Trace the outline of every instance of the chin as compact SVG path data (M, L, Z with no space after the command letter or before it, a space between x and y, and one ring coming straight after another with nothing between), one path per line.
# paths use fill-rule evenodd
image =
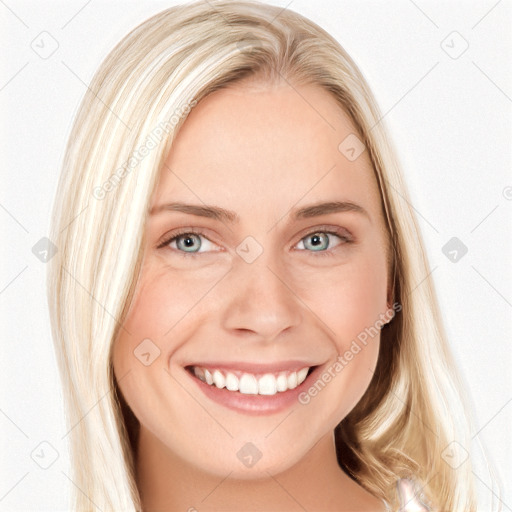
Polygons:
M224 450L224 456L221 460L217 459L210 452L208 461L202 460L195 462L200 469L216 476L224 478L228 475L230 479L249 480L268 479L269 475L275 475L284 472L289 469L301 459L301 453L295 452L293 455L289 453L277 453L271 454L270 451L260 444L256 446L257 442L254 444L250 442L243 443L238 449L239 444L237 441L237 449L233 451L233 457L225 457L226 452L230 453L230 449Z

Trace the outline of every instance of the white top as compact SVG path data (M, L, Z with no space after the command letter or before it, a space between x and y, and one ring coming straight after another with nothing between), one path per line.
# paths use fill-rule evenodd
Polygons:
M417 490L415 484L411 479L406 478L402 478L397 481L397 492L399 497L400 507L398 512L430 512L431 509L423 502L423 494L420 493L419 498L417 495ZM387 511L392 512L389 504L385 501L383 501Z

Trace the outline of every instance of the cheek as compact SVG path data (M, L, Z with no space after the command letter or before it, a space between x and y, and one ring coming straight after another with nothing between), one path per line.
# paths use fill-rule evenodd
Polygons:
M324 272L318 272L314 277L314 286L308 286L307 296L315 311L331 331L335 332L341 350L362 332L366 329L372 327L386 310L387 286L387 274L385 261L383 257L376 257L371 254L366 256L356 257L346 265L339 266Z
M310 391L315 395L318 388L327 390L317 394L322 396L317 405L316 413L328 423L335 425L348 414L359 401L369 386L378 359L380 343L380 320L387 309L386 300L387 271L384 258L378 258L371 255L352 260L349 264L316 275L314 287L308 285L307 303L329 329L329 334L337 354L319 378L320 382L313 383ZM324 404L337 404L336 408L330 408Z
M205 295L211 285L211 279L202 272L188 273L181 272L161 266L148 264L143 270L130 310L124 323L126 330L132 334L132 341L141 340L145 338L151 338L159 344L164 342L168 343L169 339L175 338L172 331L179 329L181 338L182 329L188 319L196 313L197 305Z
M201 301L207 294L212 282L211 270L188 273L177 271L151 261L144 266L128 313L114 345L113 354L113 367L120 388L129 404L135 412L139 403L141 412L145 403L159 386L168 386L169 356L179 349L192 334L199 321L203 305Z
M199 299L195 288L181 281L171 272L163 272L147 264L143 269L127 316L114 344L113 355L113 368L120 389L125 399L139 421L153 431L158 422L155 412L162 410L162 402L172 383L169 373L169 355L175 351L186 337L187 321L181 321L195 314L193 306ZM167 405L172 410L173 403Z
M170 347L164 345L164 340L174 339L168 335L186 313L187 300L176 300L175 294L176 282L171 286L171 279L163 274L159 275L153 272L148 268L144 268L127 316L114 344L113 355L113 367L121 389L130 406L135 409L140 397L144 394L144 386L167 368L167 355Z

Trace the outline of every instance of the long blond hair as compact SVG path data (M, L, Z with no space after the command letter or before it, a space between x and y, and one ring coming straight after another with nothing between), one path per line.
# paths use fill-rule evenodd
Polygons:
M411 477L418 481L426 501L439 510L476 511L476 501L470 458L463 460L469 447L468 403L448 349L421 238L392 145L386 133L381 113L361 72L337 41L314 23L292 11L250 1L209 1L168 8L137 26L110 53L98 69L81 104L68 141L52 214L51 239L59 249L49 266L47 286L52 329L65 398L73 474L73 510L84 511L96 506L104 510L142 510L135 479L134 434L137 422L122 399L112 370L111 351L130 304L141 266L145 224L149 203L163 162L178 131L193 106L210 93L244 78L259 75L266 79L318 85L328 91L352 119L372 161L388 225L394 298L402 309L382 331L380 352L375 374L364 397L334 431L339 465L367 490L398 508L396 484L398 478ZM455 453L461 465L450 464L448 455Z

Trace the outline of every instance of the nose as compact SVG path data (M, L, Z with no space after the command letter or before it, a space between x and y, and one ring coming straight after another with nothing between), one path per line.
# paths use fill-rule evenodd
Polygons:
M223 292L227 298L223 300L222 327L231 332L251 332L262 341L273 341L283 332L299 325L302 317L302 304L298 296L295 292L290 277L281 266L276 266L275 261L270 256L270 251L266 251L250 264L240 259L235 262L225 283Z

